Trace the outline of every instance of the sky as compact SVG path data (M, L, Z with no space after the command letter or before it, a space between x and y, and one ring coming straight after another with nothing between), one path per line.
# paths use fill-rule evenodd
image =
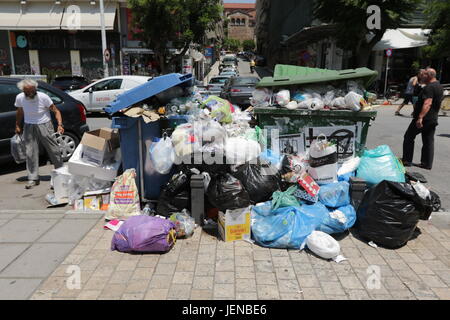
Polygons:
M257 1L255 0L224 0L224 3L254 3Z

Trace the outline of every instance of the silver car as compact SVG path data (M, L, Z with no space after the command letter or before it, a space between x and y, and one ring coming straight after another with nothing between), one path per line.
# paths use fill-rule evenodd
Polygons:
M210 80L207 88L211 95L220 95L223 87L231 77L230 75L221 75L211 78Z

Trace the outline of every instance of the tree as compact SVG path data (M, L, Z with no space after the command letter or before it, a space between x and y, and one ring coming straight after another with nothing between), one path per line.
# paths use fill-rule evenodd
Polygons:
M214 29L216 24L221 21L221 16L223 8L220 0L128 0L128 6L132 10L133 22L133 26L140 30L136 35L145 45L153 50L160 64L163 73L166 73L168 66L186 53L191 43L203 44L206 32ZM181 50L180 54L170 57L168 49L172 47Z
M410 19L418 5L422 3L422 0L373 0L369 1L365 0L316 0L314 11L315 18L327 23L336 25L336 31L334 35L337 40L337 45L343 49L351 50L353 55L353 67L360 67L368 65L373 46L382 39L384 34L387 29L394 29L399 27ZM370 15L366 12L369 5L377 5L380 9L380 28L369 30L367 26L367 22Z
M254 40L244 40L242 44L243 48L243 51L253 51L255 49L256 45L256 44Z
M425 11L427 18L427 27L431 29L429 40L429 45L423 48L424 53L431 58L444 58L450 56L450 2L441 0L433 0L429 2Z
M241 44L240 40L236 39L227 38L224 40L223 47L226 49L231 51L235 51L235 52L239 50L241 46Z

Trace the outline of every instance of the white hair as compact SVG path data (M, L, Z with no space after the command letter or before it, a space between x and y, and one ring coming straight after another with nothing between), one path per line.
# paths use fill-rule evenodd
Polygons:
M38 83L34 80L30 79L24 79L17 83L17 87L22 91L23 91L24 87L31 87L29 86L36 88L38 87Z

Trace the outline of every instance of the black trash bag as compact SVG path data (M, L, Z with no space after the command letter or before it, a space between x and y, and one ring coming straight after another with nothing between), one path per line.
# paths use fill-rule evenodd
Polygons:
M262 165L246 163L236 168L236 171L231 174L241 181L249 195L250 199L254 203L264 202L269 200L274 192L281 189L281 177L276 168L270 165Z
M228 209L231 210L248 207L251 204L249 195L240 181L228 173L223 174L212 177L207 190L207 196L211 204L216 207L221 211L224 212Z
M402 247L409 241L414 234L417 225L420 219L427 220L432 210L431 201L426 201L421 198L410 184L394 182L383 180L366 192L357 212L357 217L356 228L361 237L374 242L380 246L393 249Z
M169 217L172 213L181 211L184 209L191 210L190 191L190 172L185 173L184 171L180 171L171 177L169 181L164 187L158 200L158 204L156 210L157 214L162 216Z
M439 195L433 191L430 190L431 200L433 208L433 212L438 212L441 208L441 201Z

